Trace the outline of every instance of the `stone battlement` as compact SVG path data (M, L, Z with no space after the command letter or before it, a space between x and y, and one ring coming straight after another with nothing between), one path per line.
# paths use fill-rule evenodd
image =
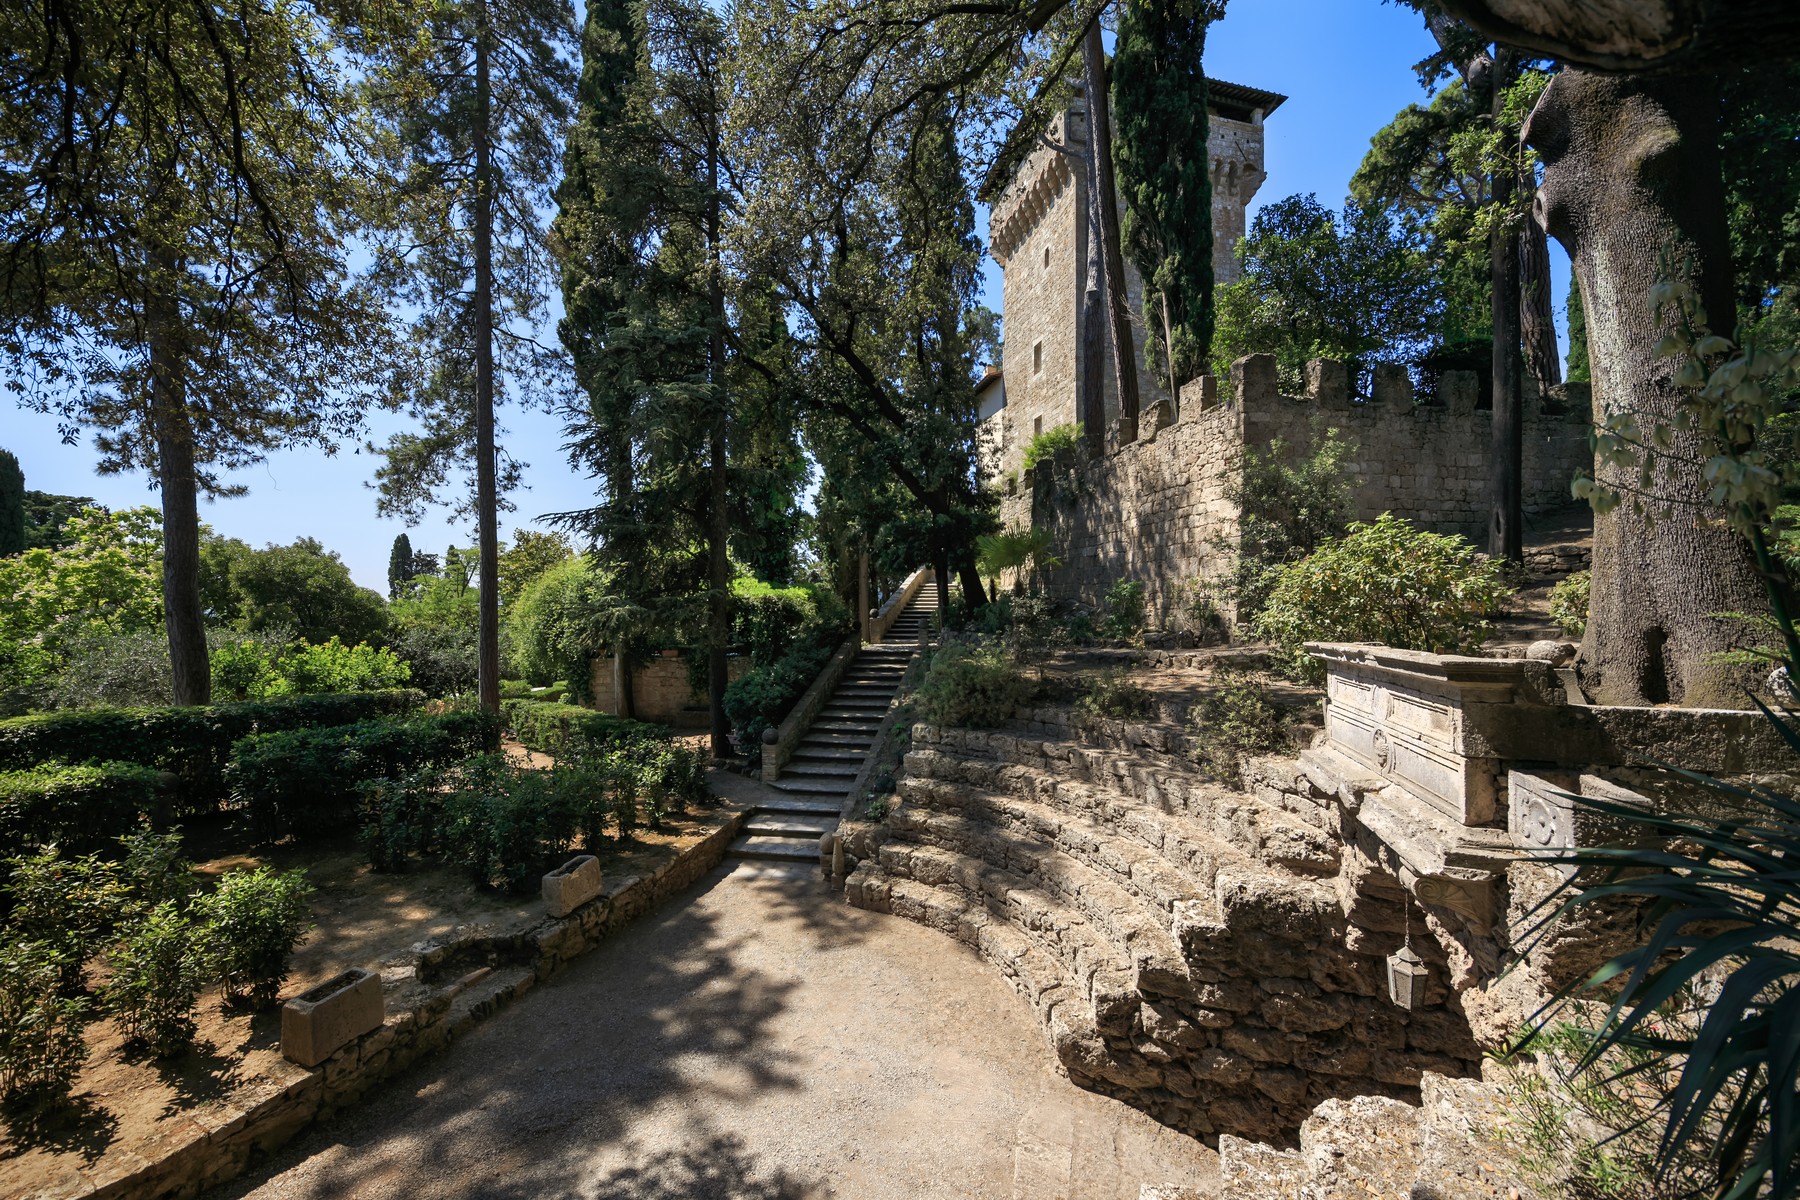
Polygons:
M1284 457L1300 458L1329 429L1354 445L1344 469L1354 484L1355 517L1369 521L1388 511L1432 532L1484 536L1491 488L1491 411L1479 408L1479 380L1471 372L1445 371L1430 403L1417 403L1407 371L1396 364L1377 367L1368 399L1354 395L1345 363L1318 359L1308 365L1306 395L1282 395L1273 358L1259 354L1235 362L1228 388L1206 377L1183 387L1178 410L1147 410L1138 442L1112 448L1096 461L1077 450L1022 476L1002 499L1001 518L1007 528L1041 528L1051 532L1064 565L1039 579L1051 595L1093 603L1121 578L1144 582L1152 611L1165 621L1187 601L1193 581L1219 578L1230 569L1242 514L1230 498L1242 485L1245 446L1264 451L1279 442ZM1543 519L1574 506L1569 487L1578 469L1592 465L1587 433L1591 410L1585 386L1569 385L1550 397L1526 396L1524 420L1524 505L1528 519Z

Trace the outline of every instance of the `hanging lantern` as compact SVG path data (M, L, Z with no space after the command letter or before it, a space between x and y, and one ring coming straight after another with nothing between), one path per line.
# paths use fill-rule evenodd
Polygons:
M1408 1011L1416 1010L1423 1002L1428 972L1422 960L1407 943L1387 959L1388 981L1391 1001L1397 1006Z

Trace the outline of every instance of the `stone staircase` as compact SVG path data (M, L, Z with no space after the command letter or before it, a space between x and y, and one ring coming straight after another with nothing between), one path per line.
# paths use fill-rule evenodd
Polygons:
M854 821L845 827L846 850L858 861L845 886L851 903L928 924L965 943L1000 971L1035 1009L1061 1067L1075 1083L1131 1104L1165 1124L1202 1138L1224 1133L1267 1139L1291 1135L1319 1104L1336 1096L1415 1096L1424 1070L1466 1075L1480 1058L1461 1014L1448 1010L1445 959L1413 938L1434 971L1425 1009L1407 1013L1386 999L1384 960L1401 942L1403 891L1360 886L1316 814L1292 812L1202 776L1185 753L1184 736L1170 725L1078 724L1067 709L1042 709L996 732L915 727L896 808L881 825Z
M1518 1160L1526 1150L1525 1138L1499 1084L1472 1078L1449 1078L1425 1071L1420 1086L1422 1104L1414 1105L1386 1097L1366 1096L1326 1101L1301 1125L1297 1147L1284 1149L1227 1135L1219 1139L1220 1180L1216 1200L1334 1200L1339 1197L1404 1197L1416 1200L1539 1200Z
M728 854L739 859L817 864L820 836L838 828L840 814L910 661L938 606L936 583L926 582L896 619L880 644L865 645L847 668L835 691L809 727L777 781L768 786L778 797L756 807Z

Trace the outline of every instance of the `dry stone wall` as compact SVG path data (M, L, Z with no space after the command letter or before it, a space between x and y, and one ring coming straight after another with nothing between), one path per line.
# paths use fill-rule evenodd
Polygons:
M1345 468L1354 484L1355 516L1366 521L1389 511L1431 531L1484 537L1491 485L1491 411L1477 409L1478 381L1468 372L1446 372L1435 404L1415 404L1410 381L1401 368L1378 369L1370 401L1353 399L1345 364L1322 359L1309 365L1307 395L1281 395L1273 358L1258 355L1235 362L1229 388L1189 385L1173 422L1158 429L1146 420L1139 440L1090 460L1079 450L1031 472L1003 495L1000 517L1007 528L1047 528L1064 563L1039 580L1050 594L1094 604L1116 580L1142 581L1153 613L1165 623L1190 598L1192 581L1215 579L1228 572L1240 514L1230 497L1242 483L1245 446L1264 451L1278 442L1289 457L1304 455L1324 430L1335 429L1356 448ZM1582 385L1571 385L1547 402L1528 395L1524 423L1524 502L1528 519L1549 520L1572 507L1570 485L1578 469L1590 468L1588 394Z

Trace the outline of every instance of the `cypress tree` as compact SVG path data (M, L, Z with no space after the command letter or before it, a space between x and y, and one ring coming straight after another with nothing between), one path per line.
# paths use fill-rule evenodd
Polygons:
M414 555L408 535L403 532L395 537L391 550L388 568L389 599L398 599L404 585L414 577Z
M28 547L28 525L25 504L25 479L17 459L10 451L0 450L0 556L18 554Z
M1122 219L1123 236L1145 282L1146 361L1162 375L1172 397L1207 361L1213 331L1213 229L1208 147L1209 132L1208 91L1202 65L1207 26L1221 14L1224 5L1203 0L1128 0L1121 8L1111 75L1114 116L1114 156L1120 190L1127 207Z
M1567 324L1569 348L1567 358L1567 379L1571 382L1591 382L1591 371L1589 357L1584 303L1578 280L1571 274L1567 300Z

